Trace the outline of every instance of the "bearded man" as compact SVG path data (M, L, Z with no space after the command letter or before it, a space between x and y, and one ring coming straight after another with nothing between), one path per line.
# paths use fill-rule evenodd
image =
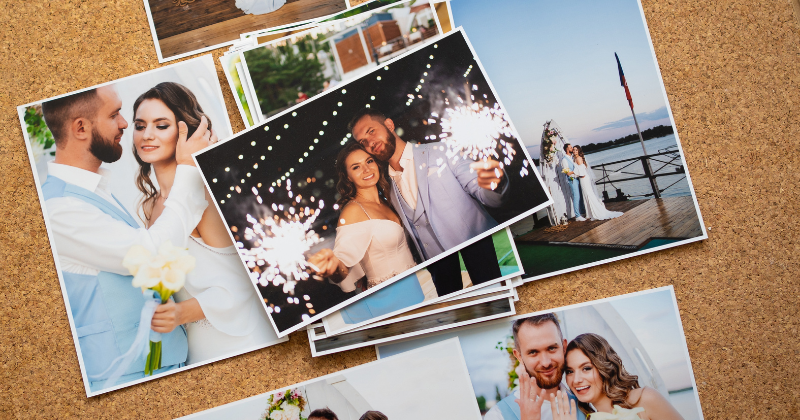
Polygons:
M128 123L121 114L122 104L113 86L104 86L44 102L42 108L44 119L54 138L56 149L54 161L48 163L48 176L42 187L45 208L66 296L78 343L78 353L92 392L106 387L106 380L112 375L112 361L129 350L134 340L145 300L140 289L132 286L130 273L121 263L132 246L141 244L155 255L160 245L169 241L176 246L184 247L187 239L200 220L207 205L202 180L190 154L207 147L212 138L205 119L187 141L188 128L184 122L179 122L179 138L176 151L177 167L174 183L163 213L149 229L143 228L110 191L109 173L100 164L116 162L124 152L120 142ZM181 327L162 335L162 368L153 373L159 373L182 366L186 361L188 346L185 330ZM122 374L117 383L132 381L144 377L145 358L139 355Z
M396 134L394 121L373 108L365 108L354 115L348 127L354 139L378 160L388 163L391 185L390 200L419 255L425 260L433 258L499 225L485 207L500 207L506 203L510 191L509 182L499 162L492 160L479 162L463 159L454 160L446 156L445 148L439 143L408 143ZM475 285L502 277L491 236L487 236L460 250L471 282ZM463 289L459 255L454 252L428 266L438 295L443 296Z
M521 364L517 370L520 375L520 387L513 393L500 401L486 413L484 420L552 420L553 416L549 398L551 394L558 395L558 391L566 395L577 404L577 400L562 381L565 364L565 350L568 342L563 337L558 320L553 313L544 314L516 320L512 327L515 348L513 354ZM585 415L578 409L577 420L585 420Z

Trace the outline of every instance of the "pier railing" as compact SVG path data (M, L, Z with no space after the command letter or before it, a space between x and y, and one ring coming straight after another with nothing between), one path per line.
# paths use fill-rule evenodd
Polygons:
M684 166L679 153L675 150L660 151L658 153L601 164L593 165L593 170L599 172L600 176L596 181L596 185L603 185L603 195L604 201L623 201L631 197L648 197L661 198L661 193L686 178ZM619 185L625 182L646 179L650 182L651 193L635 195L626 195ZM685 174L680 179L663 188L660 189L656 178ZM610 197L605 185L609 185L616 190L617 195L614 199Z

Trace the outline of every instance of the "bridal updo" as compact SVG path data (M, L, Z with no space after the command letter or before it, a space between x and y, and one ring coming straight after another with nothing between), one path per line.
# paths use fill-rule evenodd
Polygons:
M188 132L187 138L192 136L200 125L202 115L207 117L209 131L212 126L210 119L203 111L195 95L187 88L180 84L172 82L161 82L138 97L134 103L133 108L134 120L140 106L145 100L152 99L160 100L175 115L175 123L182 121L187 124ZM133 153L136 160L140 164L140 169L135 181L137 187L144 195L140 203L145 222L149 220L159 193L150 177L152 168L150 164L141 160L138 155L135 144L133 144Z
M356 150L361 150L371 155L361 144L355 141L350 141L339 152L336 159L335 166L338 177L338 181L336 186L339 197L336 203L342 208L356 197L357 189L355 185L348 177L346 161L347 157ZM388 163L374 159L379 169L380 178L376 186L383 200L388 201L389 192L391 185L388 180Z
M627 372L624 367L621 358L604 338L596 334L586 333L575 337L567 346L565 356L574 350L581 351L590 361L597 370L603 382L603 392L611 399L612 403L626 409L630 409L634 406L627 401L631 390L639 388L638 377ZM577 402L579 407L584 413L590 413L594 411L588 403Z

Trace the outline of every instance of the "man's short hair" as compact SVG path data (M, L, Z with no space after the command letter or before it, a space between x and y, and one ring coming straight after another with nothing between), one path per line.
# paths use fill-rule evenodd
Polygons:
M337 415L333 411L326 407L326 408L317 409L311 412L308 418L311 419L318 418L316 419L334 420L338 420Z
M517 320L513 323L512 330L515 348L519 351L518 332L523 325L535 326L539 326L549 322L554 323L559 332L559 336L563 341L563 336L560 327L559 321L554 313L548 313L540 315L533 316L526 318L522 318Z
M42 113L46 124L52 133L57 147L61 146L67 137L67 125L72 123L76 118L87 118L94 121L101 103L96 88L59 98L42 103Z
M563 148L564 148L564 152L567 152L567 149L570 145L570 143L566 143Z
M372 118L377 119L383 121L387 118L384 113L375 109L366 107L357 112L350 121L347 126L348 132L352 133L354 127L358 121L365 116L369 116Z

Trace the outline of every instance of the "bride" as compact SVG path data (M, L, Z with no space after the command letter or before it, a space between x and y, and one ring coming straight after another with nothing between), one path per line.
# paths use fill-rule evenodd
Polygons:
M319 269L318 273L338 284L345 293L355 291L359 280L366 275L366 284L360 287L364 290L373 287L417 265L407 243L405 231L397 214L387 200L390 185L385 174L385 168L357 142L350 142L337 155L336 166L339 177L337 187L340 197L338 203L342 208L339 218L333 250L325 248L310 257L309 261ZM391 287L391 296L387 287L357 302L368 306L372 316L382 315L424 300L424 294L415 273L400 280Z
M638 382L638 377L626 371L619 356L604 338L596 334L586 333L575 337L567 346L565 376L567 384L579 401L578 408L591 419L622 420L636 419L649 420L684 420L671 403L656 390L647 386L641 387ZM573 420L577 418L577 410L560 394L557 398L550 397L555 420Z
M591 169L586 162L584 155L580 146L573 146L573 157L575 164L574 173L579 179L586 212L585 218L589 220L604 220L616 218L623 215L623 212L608 211L597 195L592 178Z
M168 332L185 323L189 347L187 365L251 348L277 339L251 284L248 274L242 265L221 218L212 206L208 206L188 242L188 251L196 260L196 268L187 274L184 288L174 295L177 303L171 301L158 307L151 323L152 329L157 332ZM179 128L178 121L185 122L190 136L202 123L211 126L193 93L181 84L165 82L157 85L138 97L133 106L134 118L133 151L140 168L136 181L137 188L144 194L139 211L148 227L152 225L162 213L176 173L177 163L175 154ZM159 188L152 183L151 170L155 176ZM208 190L205 199L211 202Z

